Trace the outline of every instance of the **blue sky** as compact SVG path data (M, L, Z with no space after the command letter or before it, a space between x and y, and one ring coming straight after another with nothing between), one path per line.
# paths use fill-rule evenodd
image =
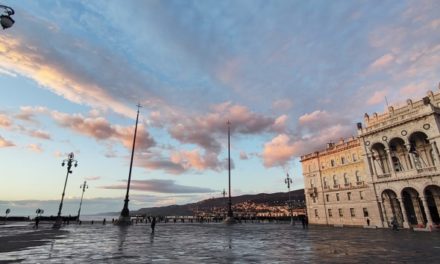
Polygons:
M140 124L133 174L131 209L143 207L185 203L218 196L227 185L227 120L231 120L233 169L232 174L233 194L287 191L282 181L288 171L294 178L294 188L304 187L298 157L324 147L327 142L354 135L356 122L362 121L363 114L385 110L385 95L391 104L400 104L408 98L424 96L427 91L438 89L440 66L440 3L436 1L209 1L5 1L1 3L15 8L15 26L0 33L0 160L2 183L0 187L0 212L10 208L17 214L30 214L40 207L48 214L56 214L66 170L59 165L69 152L74 152L80 164L69 178L64 213L76 214L81 183L86 179L90 187L85 193L84 213L118 211L122 208L137 102L141 103Z

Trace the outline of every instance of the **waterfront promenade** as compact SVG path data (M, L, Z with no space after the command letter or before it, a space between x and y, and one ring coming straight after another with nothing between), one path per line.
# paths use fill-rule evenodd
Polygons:
M293 226L286 224L240 224L229 226L221 224L159 223L156 227L156 232L152 236L149 224L142 223L123 228L109 224L81 225L68 225L59 230L52 230L49 225L43 225L37 232L30 226L18 226L0 230L0 248L4 248L14 240L16 244L0 252L0 263L204 263L408 263L440 263L440 236L436 233L386 230L380 229L342 228L311 226L305 230L299 225ZM30 247L22 247L27 243L26 237L32 240Z

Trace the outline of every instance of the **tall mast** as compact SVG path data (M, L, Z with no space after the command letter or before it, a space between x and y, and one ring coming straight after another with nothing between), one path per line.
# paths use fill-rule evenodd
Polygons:
M231 192L231 171L230 152L230 124L229 119L227 123L228 127L228 181L229 185L228 200L228 217L233 217L232 207Z

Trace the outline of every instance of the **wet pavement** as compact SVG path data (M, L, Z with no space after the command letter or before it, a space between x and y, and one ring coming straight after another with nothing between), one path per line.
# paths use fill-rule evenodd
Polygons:
M404 230L394 232L390 230L353 228L342 228L310 226L308 230L303 230L300 225L292 226L285 224L239 224L228 226L221 224L189 224L157 223L155 235L151 234L150 224L142 223L123 228L109 224L105 225L95 223L94 225L71 225L63 227L57 239L45 238L41 245L29 247L18 251L0 253L0 263L172 263L440 263L440 232L416 232ZM0 247L15 234L35 233L31 225L13 227L0 230ZM39 229L51 233L49 224Z

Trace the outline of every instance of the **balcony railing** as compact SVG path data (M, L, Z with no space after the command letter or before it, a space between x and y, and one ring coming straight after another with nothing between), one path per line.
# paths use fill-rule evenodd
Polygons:
M333 189L339 189L340 187L340 185L338 184L334 184L333 187Z
M389 173L384 173L386 174L377 175L378 180L379 179L392 177L391 176L391 174Z
M437 170L436 167L426 167L424 168L417 168L417 173L421 173L434 172Z
M360 186L364 185L364 181L360 181L356 182L357 187L358 186Z

